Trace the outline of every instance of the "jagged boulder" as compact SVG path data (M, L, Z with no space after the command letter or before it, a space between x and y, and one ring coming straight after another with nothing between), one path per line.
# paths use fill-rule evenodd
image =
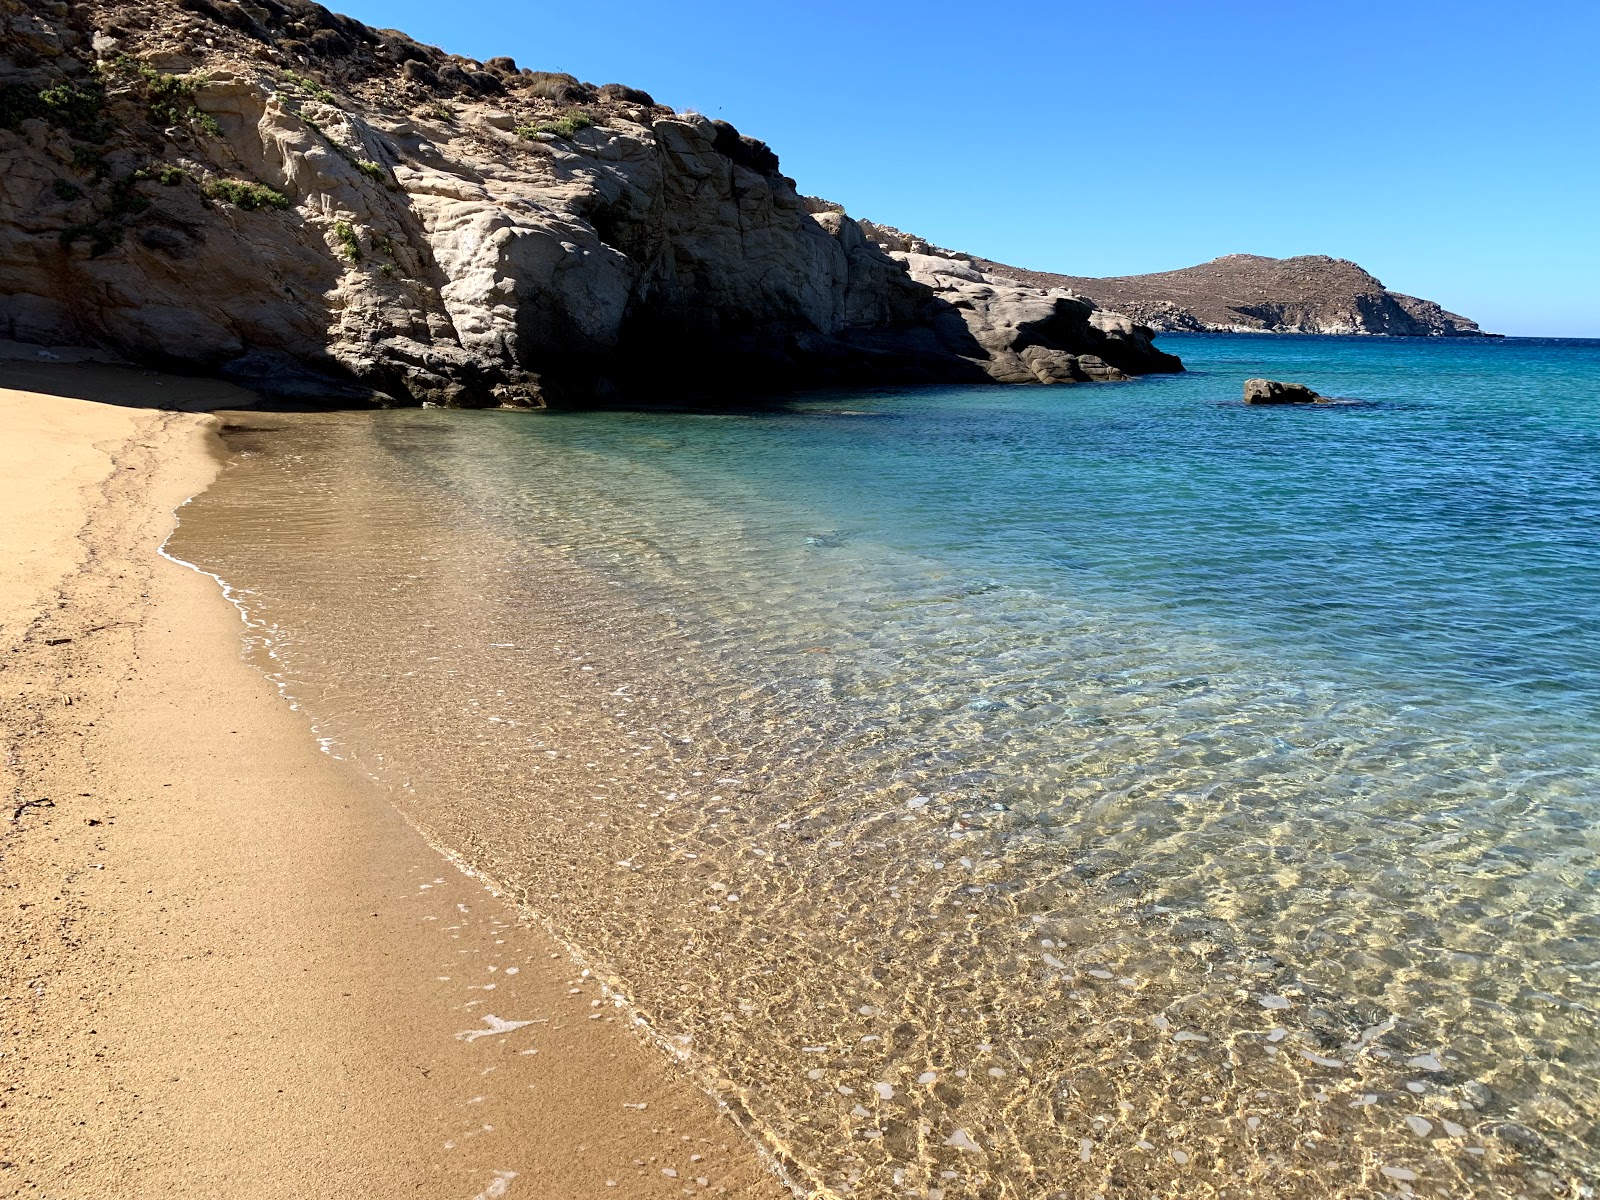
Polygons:
M1256 378L1245 380L1243 391L1244 403L1254 405L1307 404L1328 402L1326 398L1303 384Z
M983 352L981 367L990 378L1004 383L1031 382L1055 383L1127 380L1131 375L1183 370L1180 360L1153 347L1150 330L1121 315L1100 310L1092 303L1063 290L1030 287L984 273L967 260L913 252L896 252L891 256L906 265L910 279L928 287L937 301L949 306L951 316L960 320L966 334Z

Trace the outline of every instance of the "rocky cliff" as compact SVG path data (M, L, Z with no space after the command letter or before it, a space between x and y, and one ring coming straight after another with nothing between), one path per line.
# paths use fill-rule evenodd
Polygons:
M1390 291L1377 278L1351 261L1323 256L1301 256L1282 259L1236 253L1190 268L1152 274L1120 277L1075 277L1035 272L974 259L976 266L1008 280L1064 289L1120 311L1154 329L1166 331L1248 332L1454 337L1487 336L1476 323L1433 302Z
M94 344L158 365L218 372L279 392L357 391L385 402L514 405L754 392L836 383L1105 380L1182 366L1151 346L1149 330L1060 289L946 260L886 253L841 211L804 202L768 147L725 123L659 106L643 91L519 68L510 58L469 61L299 0L117 0L113 3L0 2L0 335L21 341Z

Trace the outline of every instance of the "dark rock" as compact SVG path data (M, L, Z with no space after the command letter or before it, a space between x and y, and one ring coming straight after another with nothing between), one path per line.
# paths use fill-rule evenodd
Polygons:
M1245 403L1263 405L1325 403L1327 399L1303 384L1257 378L1245 380L1243 398Z
M614 82L602 86L599 90L600 100L621 102L646 107L654 107L655 102L650 93Z

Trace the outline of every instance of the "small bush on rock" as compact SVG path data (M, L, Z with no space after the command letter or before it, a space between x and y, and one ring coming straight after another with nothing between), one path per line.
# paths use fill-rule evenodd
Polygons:
M290 203L284 195L262 184L230 180L217 180L204 185L203 194L208 198L228 203L245 210L270 209L287 209Z
M576 77L566 73L542 72L525 72L523 77L526 81L525 90L533 96L561 104L592 103L596 98L595 91L580 82Z
M353 228L348 222L340 221L334 225L334 234L340 244L341 252L352 263L361 261L362 253L359 240Z
M334 94L325 86L292 70L284 70L282 80L312 98L327 104L333 104L335 100Z
M549 133L565 139L571 139L577 132L593 126L594 122L588 115L577 111L571 111L552 121L541 123L534 127L535 133Z

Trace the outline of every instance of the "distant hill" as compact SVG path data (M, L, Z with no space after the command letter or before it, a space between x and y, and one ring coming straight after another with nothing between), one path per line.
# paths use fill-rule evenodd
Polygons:
M1079 277L1019 268L944 248L893 227L861 220L862 233L890 253L922 255L956 260L991 278L1009 280L1045 289L1065 289L1158 331L1233 332L1460 337L1493 337L1470 319L1443 309L1438 303L1387 290L1376 277L1351 261L1316 255L1280 259L1248 254L1227 255L1197 266L1167 272L1121 277Z
M1281 259L1247 254L1232 254L1193 267L1152 274L1117 277L1077 277L1032 271L973 258L974 265L983 272L1043 287L1066 288L1161 331L1260 332L1457 337L1491 337L1469 318L1444 310L1438 303L1387 290L1375 276L1351 261L1314 254Z

